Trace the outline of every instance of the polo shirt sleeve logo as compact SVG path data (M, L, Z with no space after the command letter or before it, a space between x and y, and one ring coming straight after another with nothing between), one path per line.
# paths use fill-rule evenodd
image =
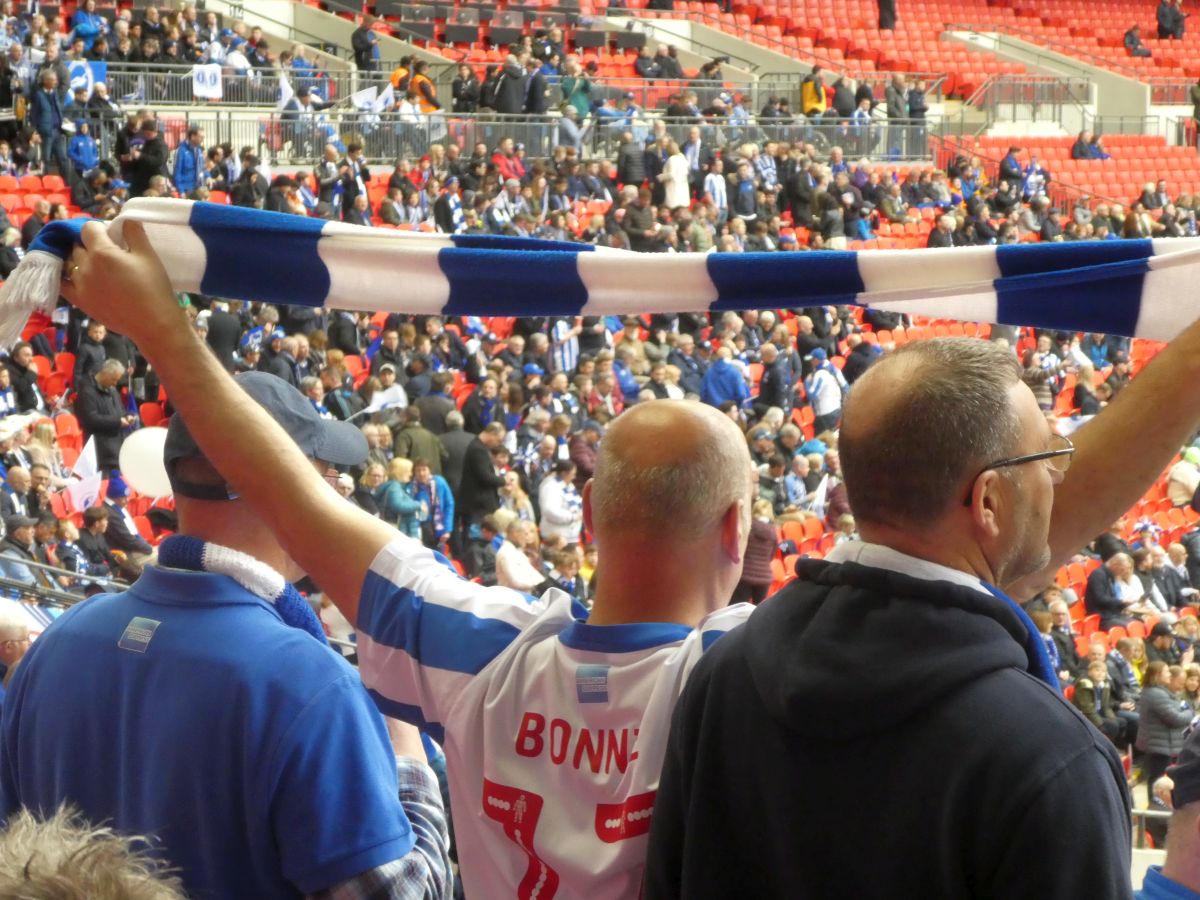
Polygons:
M129 623L118 643L119 649L140 653L145 653L161 621L140 617L134 617Z

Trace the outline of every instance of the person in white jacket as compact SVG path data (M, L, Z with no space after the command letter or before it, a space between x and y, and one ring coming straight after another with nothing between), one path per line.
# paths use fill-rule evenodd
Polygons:
M533 524L524 520L516 520L510 524L506 533L506 538L497 552L496 559L496 572L497 584L523 592L531 592L546 580L546 575L534 567L526 553L526 549L533 544L536 537Z
M665 184L665 196L664 205L671 210L681 207L689 207L690 203L689 168L687 160L674 138L663 138L664 150L667 155L663 171L657 178Z
M539 488L540 529L543 540L549 541L561 537L569 546L579 542L582 525L582 498L575 486L576 465L568 460L560 460L556 464L553 472L544 478Z

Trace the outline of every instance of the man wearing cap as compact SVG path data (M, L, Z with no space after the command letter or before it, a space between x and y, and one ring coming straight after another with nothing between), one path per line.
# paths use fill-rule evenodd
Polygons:
M1145 645L1146 659L1151 662L1158 660L1169 666L1184 665L1191 664L1194 654L1194 649L1190 644L1187 649L1181 651L1178 641L1170 626L1166 622L1160 621L1154 625L1149 634Z
M128 510L130 496L129 487L121 476L115 474L109 481L104 507L109 513L109 525L105 533L105 537L111 549L123 552L134 568L140 572L141 567L153 552L153 548L141 535L134 519Z
M835 429L841 418L843 399L848 386L840 370L829 362L826 350L819 346L811 352L812 372L805 380L804 385L807 391L809 403L814 413L814 435Z
M449 880L446 828L436 780L425 764L419 734L405 725L389 734L355 672L327 644L313 609L287 581L301 574L263 521L247 509L198 449L179 414L169 428L163 457L177 502L181 533L160 545L160 565L149 567L133 587L100 603L74 606L46 630L10 684L0 729L4 752L0 797L6 816L23 806L45 813L68 801L88 818L130 833L155 833L155 851L177 869L190 896L280 898L319 894L415 898L446 896ZM367 455L365 441L352 425L321 420L297 390L264 373L241 375L240 384L269 412L319 472L358 463Z
M0 575L31 587L38 585L51 586L44 572L24 565L22 561L37 562L33 547L36 519L19 513L4 516L5 536L0 543Z

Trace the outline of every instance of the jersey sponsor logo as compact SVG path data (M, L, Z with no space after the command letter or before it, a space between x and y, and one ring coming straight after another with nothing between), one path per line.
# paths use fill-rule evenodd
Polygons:
M607 843L613 843L648 834L656 795L656 790L629 796L624 802L615 804L597 804L595 819L595 830L598 837Z
M579 665L576 670L576 680L577 698L580 703L608 703L608 673L611 666L605 665Z
M630 763L637 759L636 742L639 728L589 729L556 717L548 720L540 713L527 711L523 714L515 741L515 753L531 759L547 754L554 765L568 765L577 770L585 767L595 774L624 773Z
M118 643L118 647L124 650L141 653L145 653L157 629L161 625L161 621L140 617L134 617L127 626Z
M531 791L494 782L485 778L483 785L483 812L488 818L501 824L506 836L521 848L529 861L526 871L517 887L517 900L551 900L556 893L559 883L559 876L546 862L539 858L534 848L534 837L544 802L541 796Z

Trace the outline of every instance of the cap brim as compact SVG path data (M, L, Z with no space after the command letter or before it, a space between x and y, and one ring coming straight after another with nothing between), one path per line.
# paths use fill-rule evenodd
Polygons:
M352 466L363 463L368 458L369 448L366 439L359 428L348 422L332 420L323 420L320 427L319 441L316 450L316 458L333 465Z

